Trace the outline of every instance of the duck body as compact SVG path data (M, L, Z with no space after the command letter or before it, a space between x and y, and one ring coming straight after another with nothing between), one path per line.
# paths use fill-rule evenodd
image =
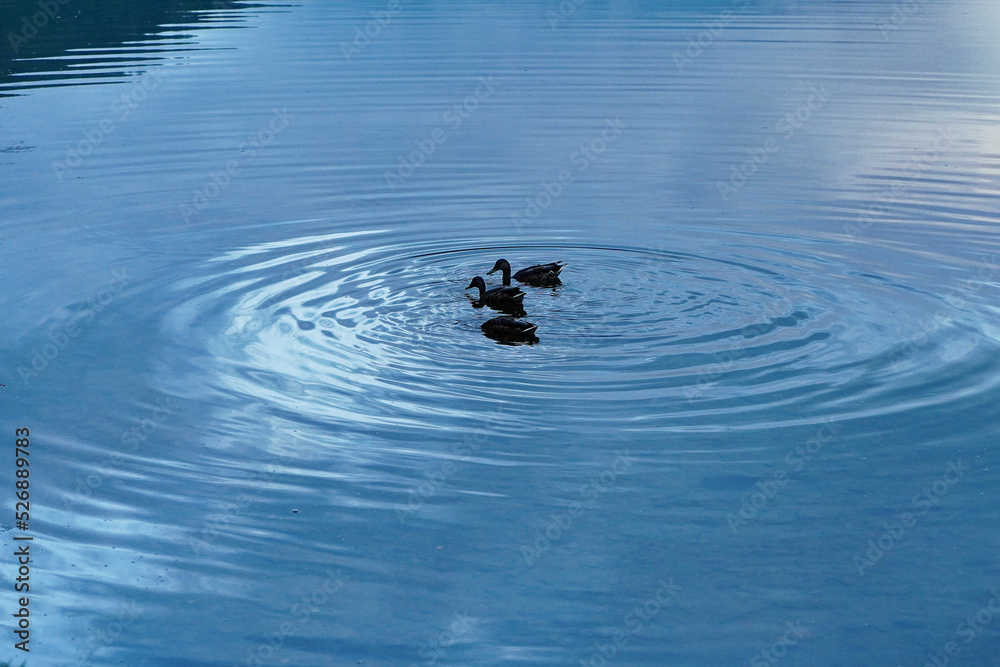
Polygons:
M538 342L535 332L537 325L519 320L512 317L500 316L487 321L481 325L481 329L487 337L506 344L527 343L533 343Z
M503 275L503 285L509 286L512 277L519 282L534 286L551 286L561 284L559 274L566 264L562 262L558 262L529 266L511 274L511 268L508 260L500 258L488 273L488 275L500 270Z
M515 313L523 312L522 305L524 294L519 287L497 287L487 290L484 279L479 276L475 276L466 289L476 287L479 291L479 297L474 304L478 307L485 305L497 310Z

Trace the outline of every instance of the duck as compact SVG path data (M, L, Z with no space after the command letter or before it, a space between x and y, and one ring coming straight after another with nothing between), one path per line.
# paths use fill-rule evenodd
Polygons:
M513 274L513 278L519 282L534 286L551 286L560 284L559 272L567 265L563 262L550 263L530 266L522 269ZM501 258L497 260L494 266L486 275L492 274L499 270L503 272L503 286L509 286L511 278L511 266L506 259Z
M479 298L473 303L477 308L485 305L497 310L515 313L523 312L522 307L522 302L525 294L517 287L497 287L487 290L485 280L479 276L475 276L466 289L479 288Z
M486 336L499 342L508 344L520 342L533 343L539 341L535 334L538 325L532 323L519 320L512 317L500 316L486 321L480 327Z

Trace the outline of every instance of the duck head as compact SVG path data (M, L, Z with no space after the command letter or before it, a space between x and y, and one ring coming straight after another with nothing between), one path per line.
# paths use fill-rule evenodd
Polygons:
M469 285L464 289L478 288L481 297L486 290L486 285L484 279L479 276L475 276L472 280Z
M504 272L509 273L511 269L509 262L505 259L502 258L497 260L494 266L487 274L488 275L492 274L499 270Z

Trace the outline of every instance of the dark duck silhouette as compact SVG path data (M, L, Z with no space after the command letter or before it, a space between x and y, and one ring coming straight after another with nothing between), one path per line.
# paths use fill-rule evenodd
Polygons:
M481 328L486 336L501 343L511 345L521 343L533 344L538 342L535 332L537 325L506 316L500 316L482 323Z
M493 309L514 314L524 313L522 303L524 296L519 287L497 287L487 290L484 279L479 276L475 276L466 289L478 288L480 297L472 303L476 307L488 306Z
M511 275L511 267L507 260L502 258L497 260L494 266L487 275L492 274L499 270L503 273L503 285L509 286L512 277L519 282L533 286L551 286L561 284L559 274L566 264L562 262L557 262L526 267Z

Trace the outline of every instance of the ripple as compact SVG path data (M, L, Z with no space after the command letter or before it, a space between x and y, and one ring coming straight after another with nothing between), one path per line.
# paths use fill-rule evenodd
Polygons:
M200 334L212 354L215 377L231 391L269 404L301 419L337 424L347 429L412 428L435 431L473 424L472 418L497 404L524 420L519 431L553 428L537 410L540 403L581 429L609 419L631 431L703 431L753 429L884 414L947 397L919 390L946 381L954 395L994 384L983 346L995 347L996 341L955 317L942 315L937 298L875 274L842 272L835 297L816 277L837 267L820 253L775 252L744 242L719 244L711 255L655 249L559 243L511 244L472 248L460 241L398 241L390 246L381 231L302 237L244 248L212 260L210 275L189 280L179 289L199 291L178 312L176 332L209 315ZM501 346L482 335L478 326L495 312L472 307L466 287L471 276L482 275L502 255L518 267L542 261L567 261L562 285L549 288L524 287L526 319L538 325L538 346ZM898 312L887 323L887 303Z

